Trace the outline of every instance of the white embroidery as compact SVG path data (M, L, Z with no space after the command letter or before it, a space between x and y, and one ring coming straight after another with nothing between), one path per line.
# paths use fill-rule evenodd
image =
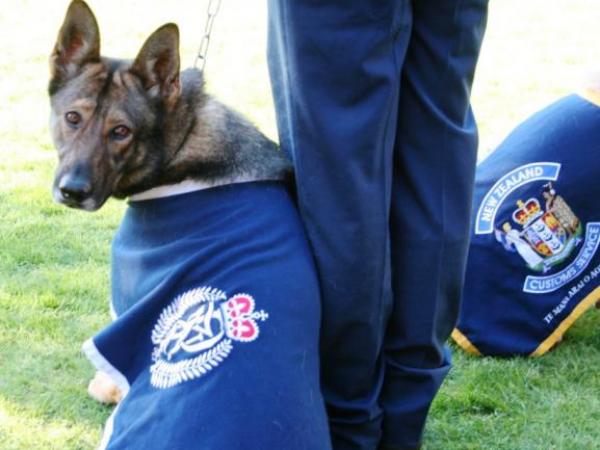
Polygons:
M151 336L154 347L152 357L154 362L150 368L151 377L150 383L157 388L169 388L182 382L201 377L221 363L229 354L233 347L232 341L249 342L256 340L260 334L257 320L265 321L269 314L262 310L254 312L255 300L248 294L237 294L229 299L223 291L208 287L201 287L187 292L179 296L161 312Z

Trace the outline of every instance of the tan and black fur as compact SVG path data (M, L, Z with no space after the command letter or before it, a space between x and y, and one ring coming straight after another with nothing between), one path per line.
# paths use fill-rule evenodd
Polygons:
M180 73L178 27L173 24L164 25L149 37L133 61L119 60L100 56L100 38L97 22L89 7L81 0L72 0L50 59L51 71L49 90L51 102L51 130L59 158L53 189L55 200L68 206L93 211L99 209L110 196L124 198L157 186L177 183L187 179L193 179L212 185L241 181L287 178L291 173L290 164L274 143L268 139L246 120L204 92L202 72L191 68Z

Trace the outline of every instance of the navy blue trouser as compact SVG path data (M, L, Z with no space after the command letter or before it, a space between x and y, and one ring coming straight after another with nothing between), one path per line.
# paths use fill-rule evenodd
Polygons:
M335 449L376 449L380 445L414 446L419 443L430 404L450 367L450 357L444 343L455 324L459 308L469 233L469 222L477 143L476 127L469 103L470 89L486 22L487 0L407 0L383 1L269 0L269 64L281 145L292 156L296 171L299 206L317 262L323 297L323 316L321 340L322 382Z

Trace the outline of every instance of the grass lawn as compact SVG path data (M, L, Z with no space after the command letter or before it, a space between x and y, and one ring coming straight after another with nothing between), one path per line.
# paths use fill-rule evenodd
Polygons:
M47 129L48 103L45 92L47 77L47 60L68 1L25 0L5 3L0 11L0 271L0 450L93 449L110 410L87 397L85 388L94 371L79 351L81 343L108 322L108 253L111 237L123 210L123 203L113 201L94 215L53 205L49 190L55 158ZM557 449L600 449L600 379L595 372L600 366L600 313L589 312L569 331L562 346L538 360L474 358L455 350L455 366L434 404L425 437L425 449ZM473 102L480 125L481 155L486 155L518 121L562 95L571 92L584 69L600 64L599 28L600 12L596 0L492 0L489 24L473 94ZM209 90L253 119L271 138L276 136L265 62L265 1L224 0L209 53L207 72ZM203 28L207 1L89 0L101 24L104 54L132 58L146 36L163 22L174 21L181 25L183 65L191 63Z

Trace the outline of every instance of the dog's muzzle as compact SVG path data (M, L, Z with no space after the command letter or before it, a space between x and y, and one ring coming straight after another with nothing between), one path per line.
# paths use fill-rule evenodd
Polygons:
M96 202L92 199L93 190L91 182L88 178L70 173L67 173L60 178L54 188L54 197L56 201L70 207L91 210L98 209L94 206Z

